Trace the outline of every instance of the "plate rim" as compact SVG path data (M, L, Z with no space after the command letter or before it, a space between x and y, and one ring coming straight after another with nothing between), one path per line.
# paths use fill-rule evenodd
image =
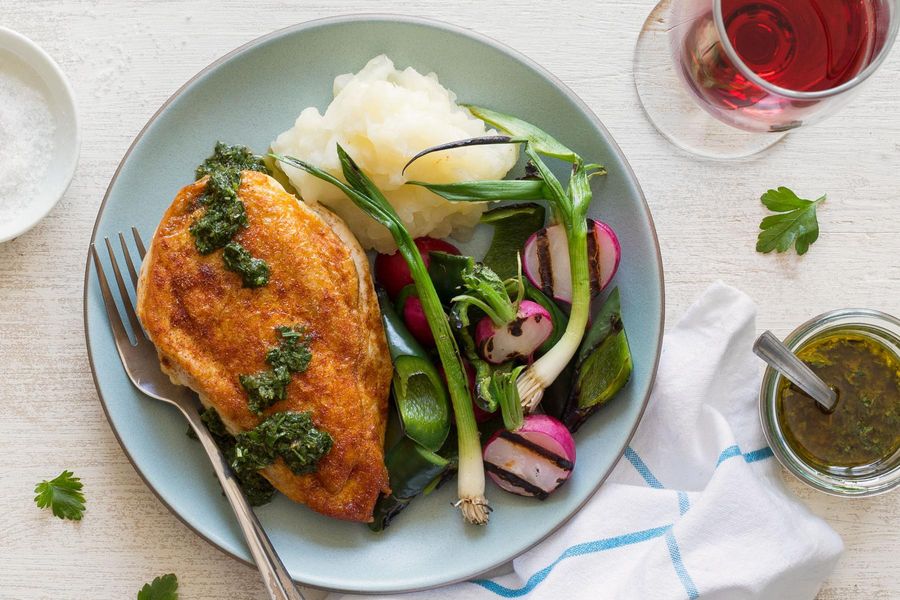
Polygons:
M401 22L443 30L473 39L493 48L524 64L546 79L565 95L600 131L624 165L629 180L633 185L646 212L658 266L656 274L660 289L659 330L649 382L637 417L615 459L590 493L550 531L524 548L509 555L485 568L474 571L469 575L422 587L381 590L344 589L314 585L290 575L295 583L315 589L337 593L382 595L425 591L466 581L502 566L546 540L574 518L596 494L609 477L624 454L643 418L655 383L660 360L665 327L666 292L662 254L654 220L642 188L625 154L598 116L571 88L551 72L523 53L506 44L478 31L437 19L392 13L373 12L347 14L314 19L293 24L256 37L233 49L202 68L174 91L153 114L136 135L120 160L110 180L98 209L86 255L82 299L82 316L88 360L94 386L108 424L118 444L138 476L165 508L192 532L222 553L254 569L256 565L226 548L198 529L170 505L147 479L127 449L110 415L106 400L101 392L91 347L88 311L88 285L92 262L90 248L96 241L98 228L108 200L124 165L147 131L170 105L192 85L211 71L238 55L259 45L299 31L342 23L373 21Z

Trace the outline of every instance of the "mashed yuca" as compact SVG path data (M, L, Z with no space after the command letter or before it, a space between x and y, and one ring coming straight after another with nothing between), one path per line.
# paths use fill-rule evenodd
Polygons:
M512 144L464 148L427 155L415 163L402 176L401 171L409 159L423 149L446 142L496 133L456 103L456 95L441 85L434 73L423 75L411 68L399 72L388 57L382 55L372 59L359 73L339 75L334 82L334 99L322 115L314 106L303 110L292 128L278 136L271 146L274 152L297 157L342 178L335 147L338 142L383 192L397 211L413 237L430 236L440 238L449 235L453 230L470 228L476 224L485 208L483 203L449 202L418 186L403 185L409 180L442 183L503 178L516 163L518 150ZM280 164L305 201L311 203L321 202L343 218L364 247L392 253L396 247L388 231L361 211L337 188L293 167Z

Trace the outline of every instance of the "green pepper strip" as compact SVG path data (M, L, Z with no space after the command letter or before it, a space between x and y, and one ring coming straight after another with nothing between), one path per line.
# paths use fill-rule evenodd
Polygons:
M368 526L374 531L380 531L389 525L392 519L409 504L411 500L428 489L430 485L444 474L450 465L450 461L424 448L409 438L403 438L387 452L385 463L388 469L391 489L391 494L381 496L375 505L373 522Z
M574 432L590 415L613 397L623 388L630 378L633 368L631 355L621 316L619 289L615 288L610 294L601 308L592 326L587 333L575 361L575 372L574 383L563 416L564 423Z
M424 349L406 328L401 318L394 309L385 291L379 288L377 292L388 346L394 366L393 389L394 398L406 435L431 451L437 451L443 444L450 430L450 410L446 389L439 373Z

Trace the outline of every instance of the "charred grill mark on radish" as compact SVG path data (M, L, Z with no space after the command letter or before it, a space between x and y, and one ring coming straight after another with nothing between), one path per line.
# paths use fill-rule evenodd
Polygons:
M557 301L572 303L573 286L567 234L562 225L557 224L549 226L534 233L526 243L523 255L523 270L532 285ZM587 219L588 231L586 237L586 280L591 295L596 296L607 286L617 270L620 258L621 248L615 233L609 226L599 221Z
M475 333L476 345L481 356L491 364L501 364L514 359L527 359L552 335L554 325L550 313L538 303L524 299L519 305L515 318L503 325L497 326L489 317L485 317L477 324Z
M524 493L519 495L526 495L534 497L542 501L549 497L550 492L546 491L524 479L491 463L485 462L485 469L488 473L497 477L514 487L521 489Z
M539 266L539 273L542 291L549 296L553 296L553 279L552 259L550 246L550 242L546 228L538 232L535 240Z
M502 359L495 359L493 358L495 351L494 337L488 339L479 346L479 354L492 364L498 365L508 361L523 359L527 359L527 357L518 352L506 353L503 354Z
M519 337L523 334L522 326L526 319L527 318L519 316L507 325L508 330L510 334L515 337ZM540 323L542 315L536 315L534 318L536 323Z
M570 477L575 465L575 444L570 433L561 422L547 415L532 414L524 418L520 426L512 430L501 430L494 434L485 446L483 456L486 470L493 481L501 488L512 493L544 499Z
M595 295L600 293L602 286L601 258L599 245L595 235L587 235L588 255L591 293Z
M574 464L565 458L529 440L518 434L508 431L503 431L498 435L512 444L537 455L550 461L563 470L570 471L574 468Z

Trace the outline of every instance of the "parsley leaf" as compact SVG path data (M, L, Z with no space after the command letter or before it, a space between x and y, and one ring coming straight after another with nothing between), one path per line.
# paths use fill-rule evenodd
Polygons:
M817 206L826 199L826 194L814 201L799 198L793 191L785 187L780 187L776 190L771 189L761 196L762 203L772 211L780 214L768 216L762 220L756 247L757 252L768 253L774 250L784 252L794 245L799 256L808 252L808 247L818 239L819 229L816 213Z
M144 585L137 595L137 600L178 600L179 596L177 591L178 587L178 583L176 575L172 574L167 574L155 578L151 583Z
M53 515L62 519L81 520L85 509L85 498L81 491L83 487L81 480L68 470L64 470L60 475L49 481L43 481L36 485L35 490L36 495L34 501L40 509L50 507Z

